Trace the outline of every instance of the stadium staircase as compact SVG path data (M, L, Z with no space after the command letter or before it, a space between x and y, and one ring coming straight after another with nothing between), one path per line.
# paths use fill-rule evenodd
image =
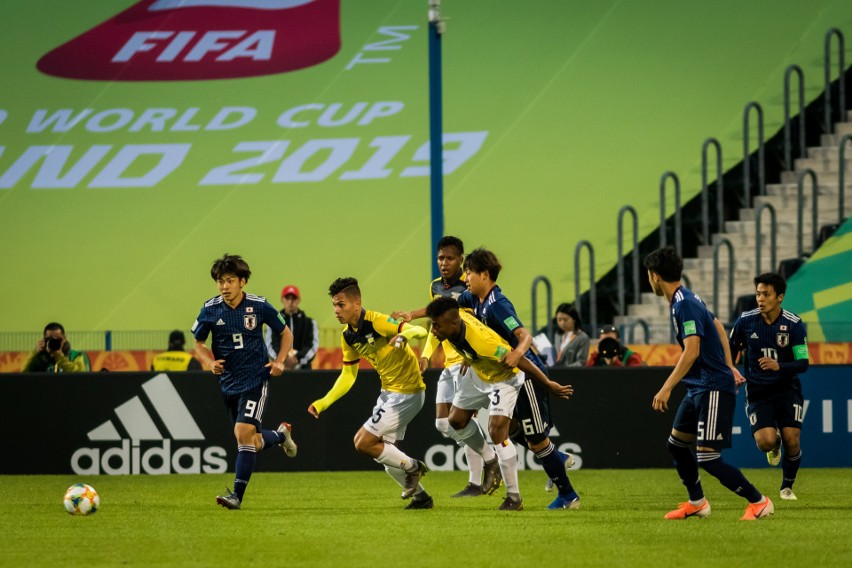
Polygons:
M699 295L723 323L732 324L733 310L739 297L754 294L753 278L757 273L757 244L756 215L763 204L770 204L775 211L776 221L776 266L771 265L770 212L764 208L761 221L761 272L778 271L778 262L799 257L797 239L797 210L798 180L808 168L816 174L818 190L817 217L817 229L838 222L839 143L843 136L852 133L852 112L849 112L845 122L837 123L833 134L822 134L819 147L808 147L807 157L794 160L795 171L781 172L781 183L766 185L766 195L756 196L752 207L739 209L739 220L724 222L725 232L712 234L711 245L698 246L697 258L684 258L684 280L695 293ZM626 316L615 316L614 324L624 329L636 330L635 343L641 335L636 323L643 319L648 326L648 335L644 342L652 344L672 342L672 327L669 319L668 304L665 299L647 291L640 294L640 304L629 304ZM805 175L803 185L802 247L805 258L814 252L812 212L812 182L809 175ZM718 253L718 306L714 301L714 248L725 238L731 243L734 254L733 279L733 306L728 290L730 265L726 247L720 246ZM847 155L844 184L844 218L852 213L852 160Z

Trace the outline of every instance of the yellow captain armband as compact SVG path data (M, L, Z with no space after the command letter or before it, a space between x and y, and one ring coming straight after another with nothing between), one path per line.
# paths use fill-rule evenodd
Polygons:
M358 368L358 361L351 364L344 364L339 376L330 390L324 397L313 402L313 405L317 412L321 413L348 392L354 384L357 376Z

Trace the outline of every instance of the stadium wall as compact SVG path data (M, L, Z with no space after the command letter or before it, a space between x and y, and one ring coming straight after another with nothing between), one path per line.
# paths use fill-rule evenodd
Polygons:
M0 376L0 396L7 406L0 418L0 434L4 447L20 449L6 454L0 465L0 474L128 474L223 473L233 466L235 445L216 380L210 373L174 373L170 375L140 372L136 373L40 374L7 374ZM653 413L650 402L671 369L669 368L554 370L553 379L574 386L575 394L570 401L551 401L555 429L550 433L555 445L574 454L581 468L637 468L670 467L671 460L664 445L683 389L677 389L667 414ZM258 471L376 470L376 463L353 450L352 437L374 407L379 385L374 371L362 371L352 390L315 421L306 411L309 403L325 394L338 374L332 371L294 372L271 380L271 393L264 415L268 428L285 419L293 424L300 454L292 460L276 450L264 453L258 461ZM804 378L805 418L802 440L805 467L852 467L852 453L836 450L852 445L852 366L812 366ZM427 390L424 408L409 426L405 441L400 444L407 452L422 459L434 470L463 469L463 451L435 431L433 405L437 370L430 370L426 377ZM766 461L751 440L741 391L735 422L734 446L725 456L741 467L766 467ZM527 450L518 452L522 469L540 468ZM19 432L26 427L29 444L20 445Z

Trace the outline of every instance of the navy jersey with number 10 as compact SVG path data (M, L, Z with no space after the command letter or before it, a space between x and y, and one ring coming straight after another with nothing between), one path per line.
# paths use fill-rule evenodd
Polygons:
M262 328L265 323L272 330L273 338L278 338L287 326L279 311L262 297L246 293L237 308L231 308L220 295L205 302L192 328L192 332L196 340L203 342L207 340L208 335L212 333L212 343L211 350L215 358L224 360L224 371L219 377L222 392L229 395L242 393L256 387L269 378L269 369L264 367L269 361Z
M755 309L741 314L733 326L730 337L732 355L740 351L745 351L743 362L746 379L752 384L770 384L785 380L796 379L798 373L806 371L808 367L808 356L806 326L799 317L785 309L772 324L766 324L759 310ZM780 370L761 369L759 362L761 357L768 357L778 362Z

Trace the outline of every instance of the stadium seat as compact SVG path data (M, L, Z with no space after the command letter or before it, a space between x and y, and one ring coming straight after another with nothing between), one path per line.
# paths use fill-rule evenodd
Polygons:
M754 294L740 296L737 298L732 312L730 321L733 322L744 312L758 308L756 298Z
M779 261L777 273L787 280L805 263L805 258L792 258Z
M838 228L840 224L834 223L821 226L817 238L816 246L817 250L826 240L831 237Z

